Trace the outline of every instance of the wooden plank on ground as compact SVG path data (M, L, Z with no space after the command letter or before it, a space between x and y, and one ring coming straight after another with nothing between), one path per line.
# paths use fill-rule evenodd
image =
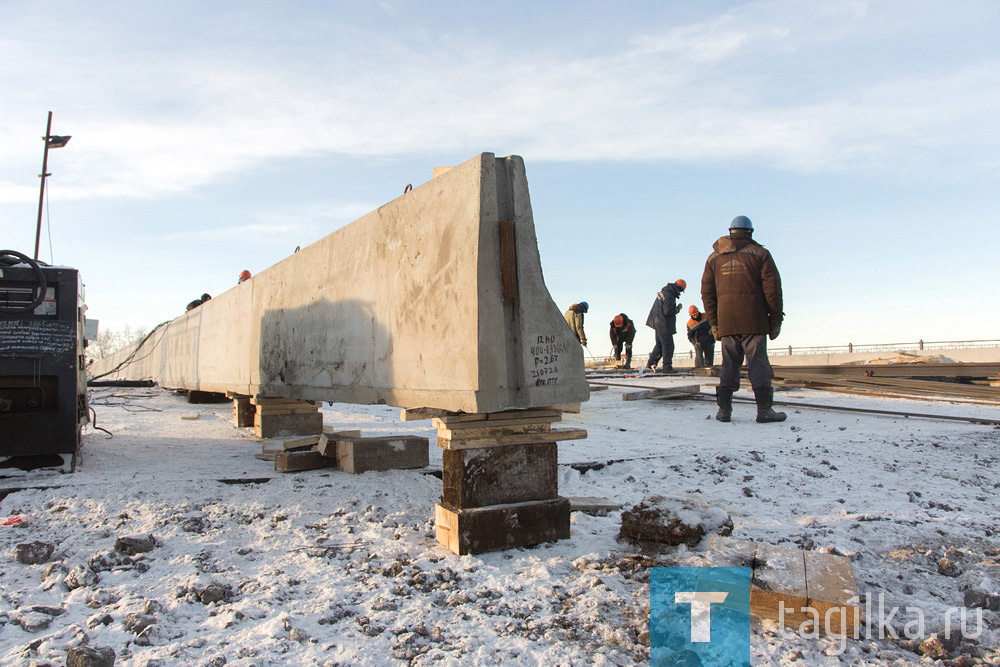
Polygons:
M281 452L275 454L274 463L274 470L280 472L288 472L337 467L337 459L323 456L318 451L305 451L303 452Z
M317 433L316 435L294 436L279 438L269 440L263 444L264 451L285 451L317 445L321 436Z
M336 444L338 438L361 438L361 430L329 431L324 430L324 433L319 435L316 449L325 456L332 457L336 457Z
M753 587L750 593L750 605L756 615L773 620L778 620L780 605L784 605L783 619L794 628L812 617L800 610L808 604L803 552L795 548L774 546L769 544L758 544L753 575Z
M591 393L599 391L604 391L610 388L606 385L601 385L589 384L589 390Z
M857 636L861 615L860 599L850 559L844 556L804 551L808 605L818 611L823 627L829 634Z
M336 439L337 465L344 472L356 474L372 471L400 470L426 467L429 462L429 438L405 435L361 438L340 438Z
M625 392L622 397L624 401L632 401L659 398L685 396L700 393L700 385L686 385L682 386L677 386L643 390L634 392Z
M546 433L519 434L465 439L450 439L438 437L437 444L444 449L461 449L547 442L553 442L567 440L586 439L587 431L583 429L554 429Z

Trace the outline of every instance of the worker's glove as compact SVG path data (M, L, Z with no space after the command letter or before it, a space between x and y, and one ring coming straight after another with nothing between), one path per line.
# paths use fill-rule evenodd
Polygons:
M718 327L716 326L711 326L710 329L711 334L716 341L721 341L721 338L718 331Z
M583 347L587 347L587 341L588 340L584 339L582 341L581 339L581 344Z
M775 340L779 336L781 329L781 321L775 321L770 323L770 327L769 336L770 340Z

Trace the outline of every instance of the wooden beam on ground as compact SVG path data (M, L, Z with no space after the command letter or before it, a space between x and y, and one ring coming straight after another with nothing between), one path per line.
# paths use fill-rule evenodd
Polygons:
M700 393L700 385L687 385L680 386L657 388L651 388L633 392L628 392L622 395L623 401L632 401L659 398L671 398L686 397L691 395Z
M791 628L798 629L804 623L819 622L818 630L830 635L856 636L861 618L857 585L850 559L844 556L799 550L793 547L777 546L716 536L710 539L707 556L711 565L717 567L747 567L752 573L749 595L749 607L741 610L762 618L781 620Z
M605 497L566 497L570 502L570 512L577 511L587 514L599 516L605 516L612 511L616 511L621 509L621 503L611 501Z
M337 467L337 459L333 458L325 457L317 451L305 451L301 452L280 452L275 454L274 463L274 470L280 472L289 472L328 468L333 468Z

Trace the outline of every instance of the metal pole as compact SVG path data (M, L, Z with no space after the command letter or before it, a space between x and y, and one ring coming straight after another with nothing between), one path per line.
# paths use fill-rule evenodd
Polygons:
M51 130L52 116L52 112L49 110L48 115L46 133L43 139L45 144L43 158L43 165L42 172L40 176L41 180L36 231L36 238L34 254L34 259L38 260L42 220L42 211L44 198L45 184L45 178L50 174L47 174L47 158L49 147L49 139Z

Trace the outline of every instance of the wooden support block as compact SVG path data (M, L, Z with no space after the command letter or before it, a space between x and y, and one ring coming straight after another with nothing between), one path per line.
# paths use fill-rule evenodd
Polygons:
M823 628L828 634L857 636L861 617L860 599L850 559L843 556L804 551L808 605L818 611Z
M318 413L318 408L309 406L301 407L270 407L256 406L256 414L261 415L303 414Z
M301 452L280 452L275 454L274 463L274 470L280 472L287 472L337 467L337 460L333 458L325 457L315 451L305 451Z
M631 401L655 398L669 398L686 397L692 394L696 394L700 393L700 385L687 385L683 386L679 386L659 388L625 393L622 397L624 401Z
M389 436L385 437L355 438L336 438L336 450L338 466L343 472L358 474L370 471L381 471L420 468L426 467L429 462L429 438L414 436Z
M452 441L456 441L472 439L510 435L539 434L551 432L551 427L548 422L542 423L531 423L519 425L503 426L486 426L475 428L459 428L452 430L446 426L438 429L438 437Z
M438 446L444 449L464 449L538 443L545 442L553 442L565 440L582 439L587 438L587 431L583 429L554 429L549 432L492 436L462 439L451 439L438 437L437 442Z
M505 420L532 421L544 421L551 417L560 418L560 411L553 409L538 408L540 409L510 410L491 413L462 413L446 415L438 419L451 426L457 423L472 422L483 422L498 423Z
M272 438L296 435L308 435L322 433L322 427L323 415L318 412L307 414L283 415L255 415L254 421L255 433L258 438Z
M621 509L621 503L611 501L607 498L603 497L568 497L571 512L577 511L596 516L605 516L612 511L616 511Z
M403 408L400 412L400 420L404 422L411 421L417 421L457 414L452 412L435 408Z
M302 399L285 398L256 396L250 398L251 403L255 405L271 406L286 405L309 405L318 406L320 402L314 401L310 401Z
M239 428L246 427L253 427L253 422L255 411L255 407L250 402L250 397L238 395L233 397L233 418L234 426Z
M510 426L516 426L536 424L550 424L561 420L561 414L554 414L521 418L500 418L472 421L460 421L454 422L438 418L433 418L432 423L436 428L457 431L463 429L471 429L496 428Z
M228 400L224 393L216 392L211 392L196 390L191 390L187 392L187 399L190 404L204 404L223 403Z
M323 456L336 457L336 443L338 438L361 438L361 430L332 431L327 431L325 427L323 433L319 437L316 448Z
M435 504L436 534L439 542L458 555L475 554L528 546L561 539L567 539L570 535L570 502L563 497L549 500L475 508L457 509L440 504Z
M569 413L576 414L580 413L582 404L580 403L567 403L565 404L559 404L548 406L552 409L557 411L561 413Z
M805 564L803 552L794 548L773 546L768 544L758 544L753 573L753 587L750 593L750 605L756 615L774 620L779 619L779 605L783 602L785 611L783 618L787 624L797 627L812 617L802 612L801 608L807 606L807 597L805 573Z
M442 454L442 503L457 509L552 499L557 497L558 487L557 444L553 443L533 443L513 446L453 450L445 450Z

